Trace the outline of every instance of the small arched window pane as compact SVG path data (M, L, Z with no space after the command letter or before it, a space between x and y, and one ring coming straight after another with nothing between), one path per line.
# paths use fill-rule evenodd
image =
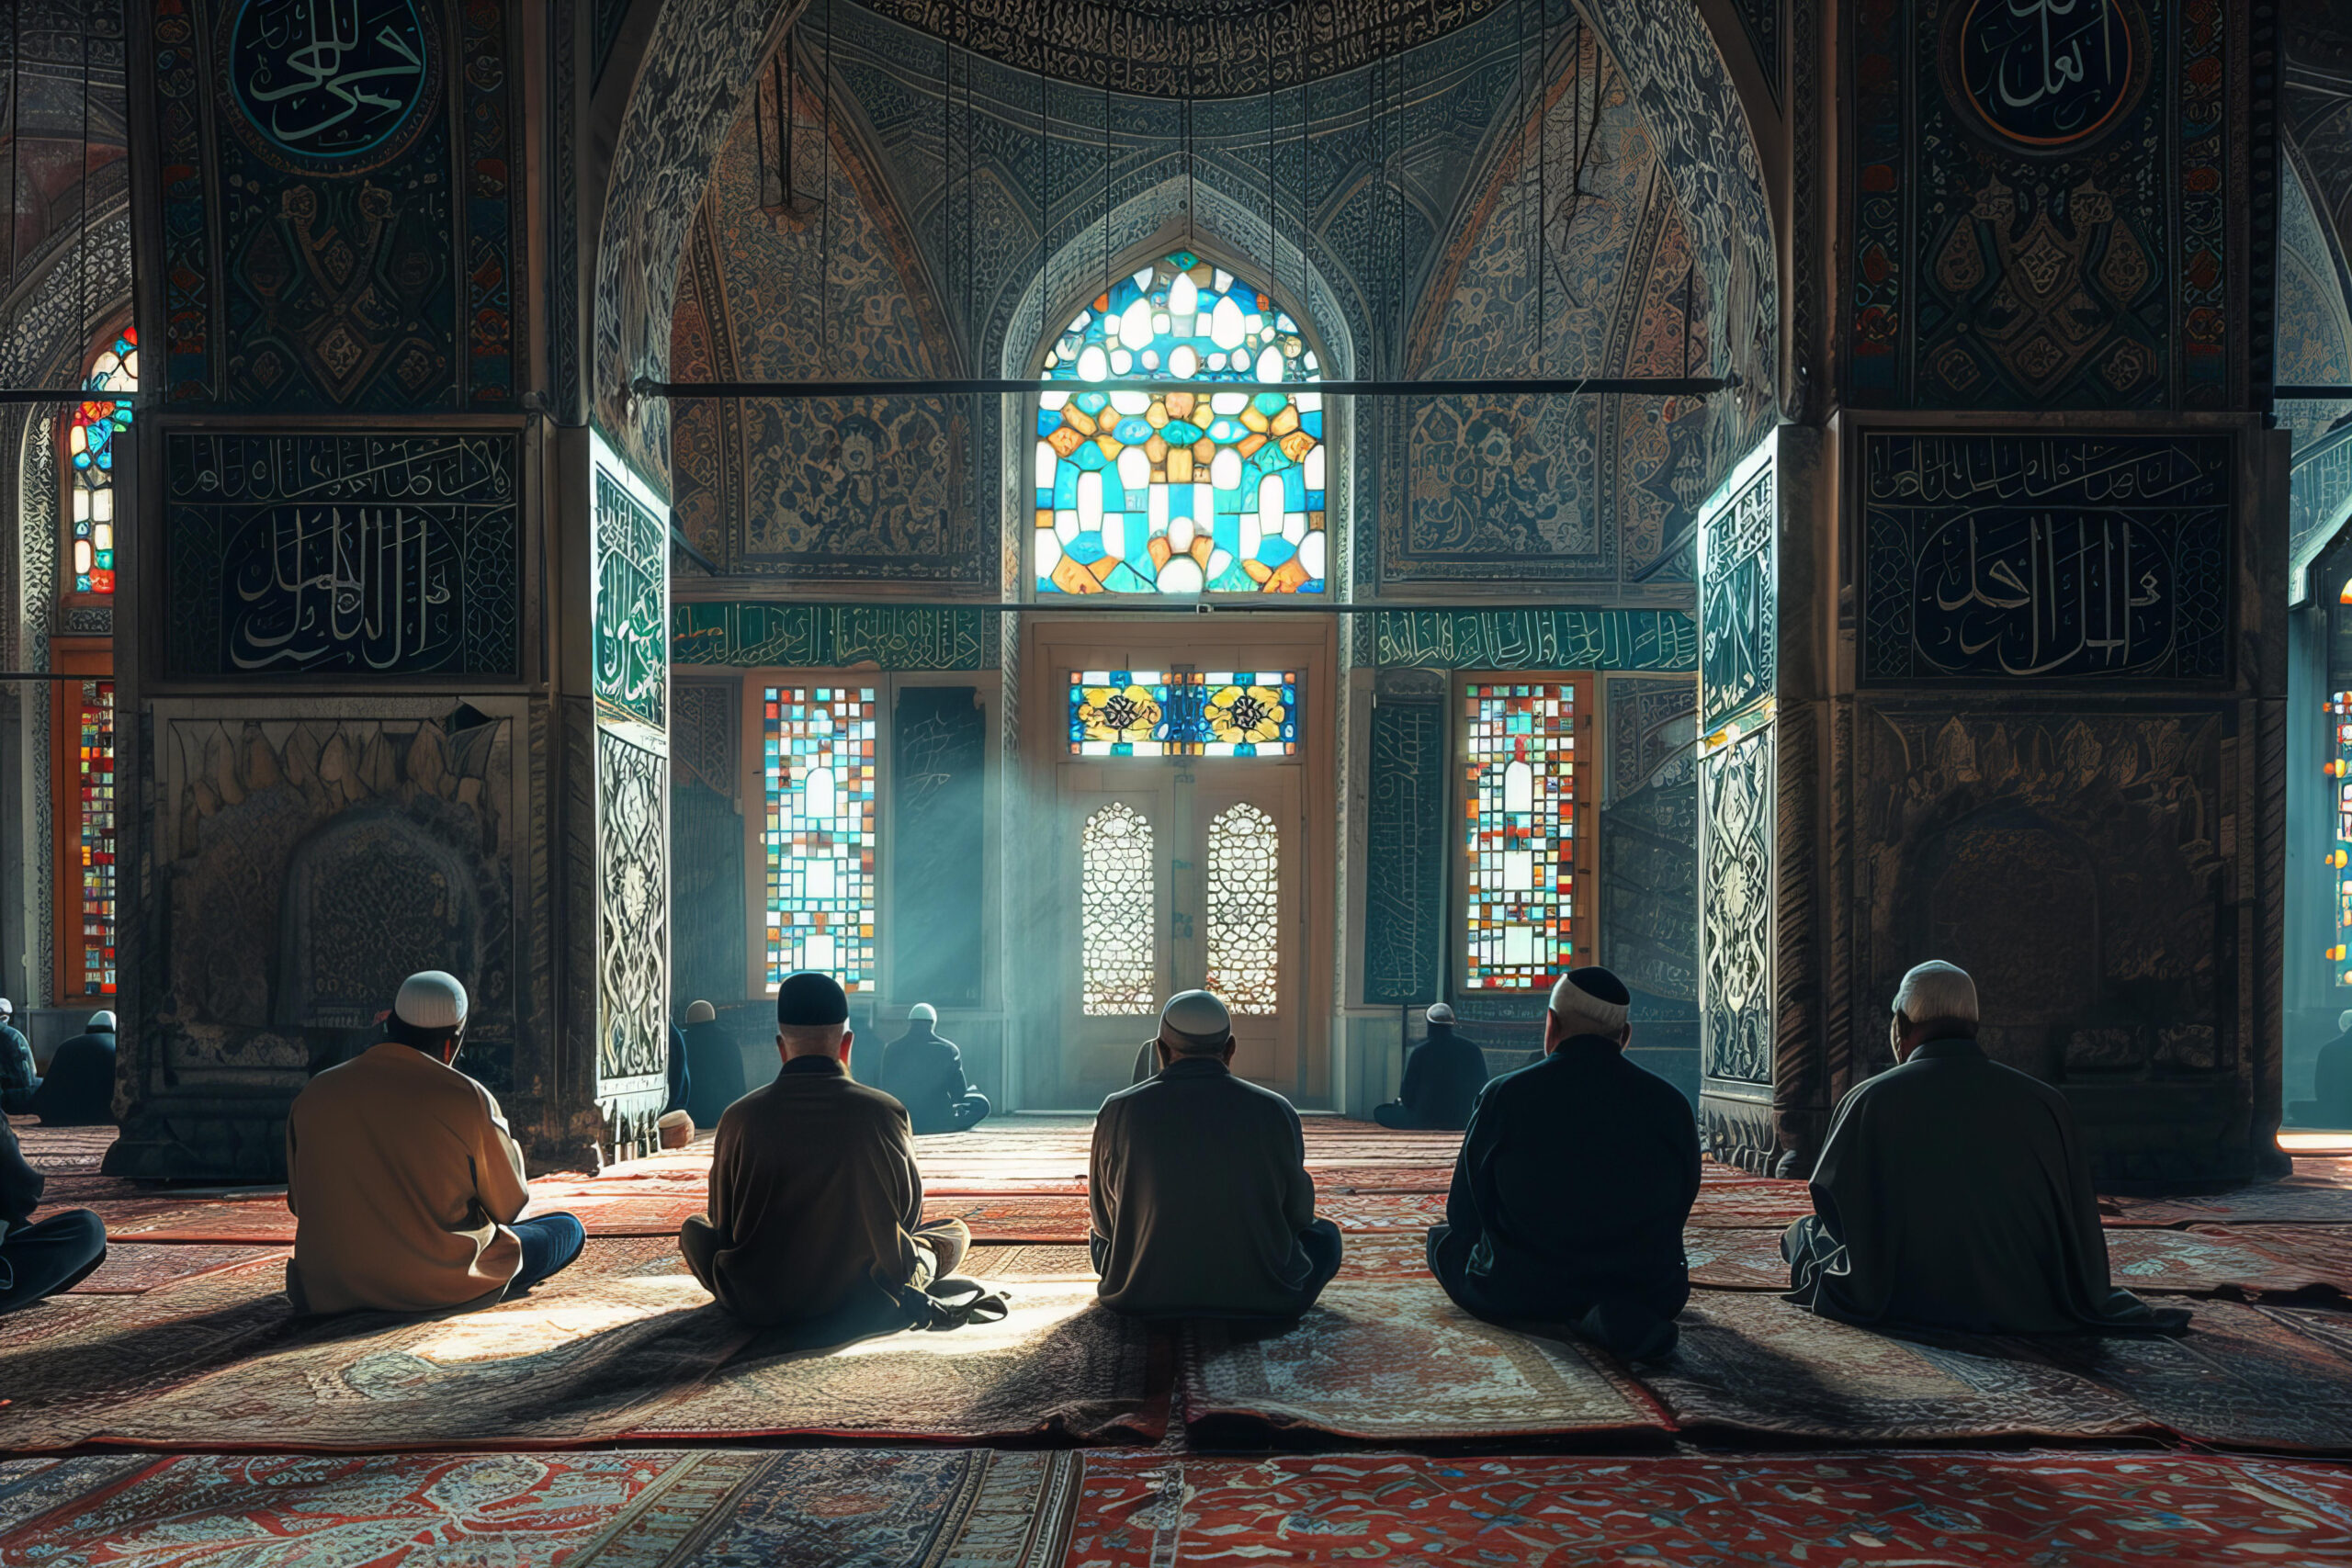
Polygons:
M1125 804L1114 802L1099 808L1085 820L1080 835L1082 1010L1087 1017L1148 1015L1158 1010L1156 916L1157 903L1155 839L1150 822Z
M1295 322L1267 293L1187 252L1177 252L1117 282L1081 310L1046 354L1036 424L1034 547L1036 586L1042 593L1324 592L1327 572L1324 422L1317 360ZM1203 382L1201 390L1109 391L1092 384L1122 378ZM1216 391L1216 382L1295 382L1298 390Z
M76 405L68 415L65 448L72 496L68 511L72 565L71 588L75 593L111 595L116 588L112 493L117 454L128 435L134 413L130 402L89 399ZM136 329L127 329L95 357L84 384L88 392L135 392L137 389Z
M1207 839L1204 921L1207 953L1206 987L1223 998L1234 1015L1272 1016L1279 1010L1279 832L1274 819L1259 807L1244 802L1229 807L1212 820Z

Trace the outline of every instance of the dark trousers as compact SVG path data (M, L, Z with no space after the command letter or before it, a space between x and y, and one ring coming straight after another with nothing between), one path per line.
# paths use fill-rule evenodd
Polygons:
M1568 1324L1582 1336L1623 1355L1642 1349L1662 1324L1670 1324L1689 1299L1688 1285L1627 1292L1565 1292L1536 1302L1498 1300L1468 1272L1473 1242L1441 1224L1428 1232L1426 1257L1431 1271L1453 1303L1478 1318L1499 1324L1533 1321Z
M943 1109L930 1111L911 1129L918 1134L935 1134L966 1131L978 1123L991 1112L990 1102L979 1091L974 1090L946 1103Z
M1334 1222L1317 1217L1298 1234L1298 1241L1310 1264L1310 1272L1301 1290L1295 1314L1302 1314L1314 1305L1320 1293L1337 1274L1342 1259L1342 1237ZM1093 1267L1099 1274L1104 1266L1108 1245L1107 1238L1090 1232L1090 1254Z
M512 1227L522 1245L522 1265L508 1288L509 1296L522 1293L564 1269L577 1258L584 1247L585 1229L572 1214L559 1212L516 1222Z
M0 1243L0 1314L17 1311L48 1296L71 1288L95 1270L107 1257L107 1237L100 1217L86 1209L62 1212L7 1235Z

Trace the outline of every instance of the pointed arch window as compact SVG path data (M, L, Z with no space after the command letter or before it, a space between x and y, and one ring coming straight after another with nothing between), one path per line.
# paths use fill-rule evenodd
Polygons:
M94 397L76 404L67 414L62 444L66 472L65 563L62 585L71 594L111 599L117 583L115 473L119 451L128 437L134 412L131 402ZM83 383L89 393L133 393L138 387L138 347L135 328L125 328L96 353Z
M1189 252L1175 252L1120 280L1080 310L1045 356L1034 447L1034 576L1040 595L1325 592L1328 462L1319 361L1295 322L1267 292ZM1106 390L1099 384L1122 379L1200 383L1198 389ZM1218 383L1280 382L1281 390L1218 390Z

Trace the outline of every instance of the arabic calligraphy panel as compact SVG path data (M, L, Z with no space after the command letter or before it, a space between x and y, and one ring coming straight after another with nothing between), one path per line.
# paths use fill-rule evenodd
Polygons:
M1775 567L1775 472L1769 457L1747 483L1734 482L1701 519L1700 654L1702 725L1711 731L1722 721L1771 694L1776 677L1777 583Z
M1866 682L2058 680L2212 682L2228 676L2231 438L2224 436L1871 433L1863 440L1861 672Z
M220 61L229 97L240 112L230 118L242 138L277 166L342 173L377 166L406 150L439 94L441 64L437 26L422 13L417 0L246 0L224 12Z
M401 435L172 432L165 437L166 598L171 606L168 666L173 676L207 678L307 673L514 677L519 672L519 503L517 436L502 431Z
M1976 0L1951 7L1941 55L1947 93L1966 110L1962 122L2007 144L2047 152L2077 147L2112 129L2145 89L2150 72L2148 28L2133 0Z
M1709 1078L1759 1084L1772 1082L1774 1008L1772 963L1775 929L1774 729L1769 725L1701 758L1699 773L1701 876L1699 933L1702 1071Z
M596 700L657 727L664 726L668 661L665 632L668 546L666 519L599 440L594 442L593 515L594 566L592 623Z
M1366 831L1363 999L1367 1004L1401 1004L1439 996L1441 954L1444 945L1447 788L1446 701L1442 685L1417 691L1392 678L1381 689L1371 716L1369 802Z
M1688 671L1698 667L1698 630L1690 614L1673 610L1562 609L1476 611L1385 610L1371 617L1369 643L1359 642L1359 656L1383 668Z

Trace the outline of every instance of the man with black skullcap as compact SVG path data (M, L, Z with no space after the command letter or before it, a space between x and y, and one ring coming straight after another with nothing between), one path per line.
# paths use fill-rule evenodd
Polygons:
M1850 1089L1833 1117L1809 1184L1816 1213L1794 1222L1782 1239L1796 1302L1841 1321L2020 1334L2178 1327L2188 1314L2152 1306L2113 1285L2089 1168L2067 1100L2058 1089L1987 1057L1977 1043L1979 1001L1972 976L1951 964L1931 960L1907 972L1894 998L1888 1034L1897 1065Z
M1230 1073L1234 1044L1227 1009L1215 995L1197 989L1174 996L1164 1009L1155 1047L1159 1071L1105 1100L1094 1128L1090 1174L1091 1244L1102 1305L1133 1315L1289 1319L1304 1314L1339 1269L1341 1237L1332 1222L1316 1218L1299 1116L1284 1098Z
M398 991L382 1042L313 1077L295 1100L287 1122L288 1206L298 1219L294 1255L287 1267L288 1293L298 1314L332 1314L365 1309L419 1314L485 1306L526 1291L576 1259L586 1239L578 1219L560 1212L520 1220L529 1196L520 1152L491 1092L454 1066L467 1024L468 998L462 984L444 971L411 975Z
M1427 1255L1431 1270L1457 1304L1487 1320L1557 1323L1628 1358L1650 1359L1669 1353L1679 1337L1674 1320L1690 1294L1682 1231L1700 1185L1699 1146L1692 1107L1674 1087L1625 1059L1630 996L1613 973L1594 965L1570 971L1555 984L1546 1015L1544 1060L1489 1082L1476 1100L1453 1176L1445 1224L1429 1232Z
M936 1032L936 1010L929 1003L918 1003L910 1010L908 1030L886 1048L881 1069L881 1087L906 1107L917 1134L966 1131L986 1117L991 1106L986 1098L969 1086L964 1074L959 1047Z
M681 1248L690 1269L729 1314L758 1327L790 1325L826 1339L853 1337L926 1322L929 1285L952 1272L969 1246L969 1232L960 1220L922 1226L923 1194L906 1109L888 1094L853 1080L846 1072L853 1042L846 994L831 975L804 970L786 976L777 993L779 1070L774 1080L729 1105L718 1123L707 1216L689 1216L681 1230Z
M1374 1107L1374 1117L1380 1125L1396 1130L1461 1130L1466 1127L1477 1095L1489 1079L1482 1049L1474 1042L1454 1034L1455 1016L1449 1005L1438 1002L1426 1010L1428 1035L1409 1051L1398 1100Z

